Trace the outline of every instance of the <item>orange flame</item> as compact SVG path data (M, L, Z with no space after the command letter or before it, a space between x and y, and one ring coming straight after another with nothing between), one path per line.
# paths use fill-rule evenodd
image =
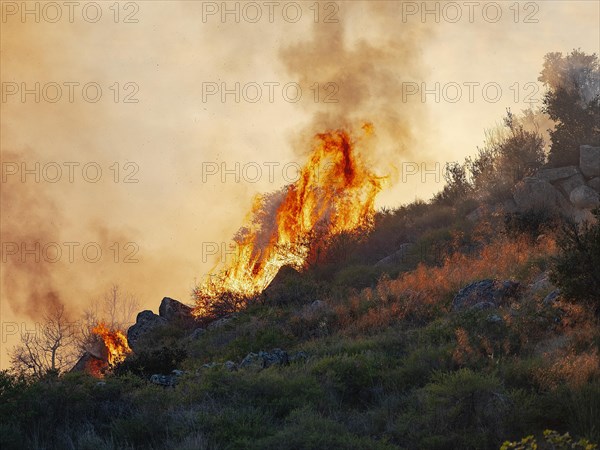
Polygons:
M377 176L369 170L355 150L355 144L346 130L339 129L315 135L315 145L308 161L299 174L299 179L282 191L283 197L274 214L274 224L265 232L265 226L259 219L264 216L269 196L257 196L244 226L237 235L235 252L230 262L221 272L217 280L208 280L196 290L196 297L209 297L228 292L248 297L261 293L269 284L282 266L289 265L297 269L303 268L316 241L321 247L326 245L327 239L337 234L368 229L372 226L375 196L381 191L383 177ZM366 136L373 134L373 124L367 123L362 128ZM201 317L205 312L200 305L194 312Z
M127 355L132 352L128 344L127 339L123 332L119 330L112 330L103 323L101 322L96 325L92 330L92 332L101 338L107 351L107 359L109 366L113 366L118 363L124 360Z

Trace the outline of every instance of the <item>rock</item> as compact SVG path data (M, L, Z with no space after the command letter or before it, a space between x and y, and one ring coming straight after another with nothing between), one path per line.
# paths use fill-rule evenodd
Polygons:
M516 185L513 192L513 197L519 211L536 210L544 209L570 211L571 206L565 197L554 187L547 181L532 177L525 178Z
M572 204L576 207L580 209L590 209L594 208L600 204L600 194L588 186L583 185L576 188L571 192L570 196L570 200Z
M576 166L565 166L563 167L544 169L539 170L534 176L537 179L546 181L551 182L571 177L580 173Z
M129 328L127 332L127 336L128 344L135 353L138 341L141 337L157 327L165 325L168 321L166 319L155 314L151 310L146 310L139 313L136 319L136 323Z
M248 353L243 359L240 364L240 367L246 369L255 368L253 369L258 369L262 368L262 363L260 358L258 354L253 352Z
M253 352L249 353L242 361L239 368L259 370L276 365L288 365L290 360L287 352L277 348L270 352L260 351L258 354Z
M194 340L198 339L205 334L206 330L203 328L199 327L199 328L194 329L192 333L189 335L189 339Z
M551 292L543 299L542 303L546 306L550 306L554 304L560 295L560 289L556 289Z
M79 359L75 365L71 368L70 372L85 372L92 375L99 376L108 368L108 363L105 359L99 358L87 351L79 358Z
M174 369L170 375L154 374L149 378L152 383L167 387L174 386L177 384L178 380L184 373L182 370Z
M491 314L486 319L488 323L498 324L503 322L503 318L496 314Z
M583 174L587 177L596 177L600 176L600 147L596 147L587 145L582 145L584 146L580 146L580 168Z
M486 309L495 308L496 306L494 303L490 302L478 302L469 308L469 311L478 311Z
M230 315L223 317L214 321L209 324L208 323L207 329L210 330L218 329L223 327L236 317L235 313Z
M227 361L222 365L229 371L236 371L237 369L237 364L232 361Z
M194 317L192 313L192 308L174 299L168 297L164 297L161 302L159 309L159 316L170 322L177 322L186 324L190 324L194 322Z
M509 280L501 281L488 279L474 282L466 286L459 291L454 298L452 304L453 311L461 311L477 306L475 305L490 303L493 307L497 307L509 299L518 297L521 287L519 282ZM489 306L482 306L478 308L489 307Z
M301 351L300 351L289 356L289 361L290 363L295 362L304 362L308 360L308 356L305 352Z
M600 177L596 177L588 181L587 185L591 188L600 193Z
M96 383L96 386L105 386L106 384L106 382L102 381L100 381Z
M150 382L151 382L155 384L163 386L168 387L174 386L177 382L177 377L173 375L169 375L153 374L150 378Z
M558 182L558 184L563 191L567 196L576 188L580 186L585 184L585 180L581 174L577 174Z
M218 366L219 364L215 362L211 362L209 363L203 364L203 366L202 367L206 369L211 369Z
M259 356L262 358L263 364L263 369L274 365L285 365L289 364L289 358L288 353L280 349L276 348L269 352L259 352Z
M410 250L414 247L414 243L402 243L399 247L395 252L389 255L378 261L375 265L377 267L383 266L392 265L406 261L407 255Z

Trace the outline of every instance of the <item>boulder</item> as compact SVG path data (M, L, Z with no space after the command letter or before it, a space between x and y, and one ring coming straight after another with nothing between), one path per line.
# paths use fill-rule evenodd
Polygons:
M553 186L548 181L533 177L526 177L516 185L513 192L513 197L519 211L535 210L544 209L569 211L571 208L569 203L565 197Z
M391 265L399 263L406 261L407 255L410 250L414 247L414 243L402 243L399 247L395 252L389 255L378 261L375 265L377 267Z
M168 297L164 297L161 302L159 309L159 316L170 322L174 321L188 323L193 323L194 319L192 312L192 308L174 299Z
M165 325L167 321L164 317L160 317L149 310L145 310L137 314L136 323L129 328L127 332L127 339L130 347L135 353L138 341L141 337L157 327Z
M466 286L459 291L454 298L452 304L453 311L461 311L473 308L480 309L484 309L488 307L497 307L510 299L517 298L520 293L521 287L519 282L509 280L503 281L488 279L474 282Z
M596 177L588 181L587 185L596 191L600 193L600 177Z
M176 385L180 376L184 375L184 371L175 369L168 375L157 374L153 374L150 378L150 382L163 386L167 387L171 387Z
M573 176L579 174L579 169L575 166L564 166L564 167L541 169L535 174L535 178L549 182L553 182L559 180L568 178Z
M587 145L582 145L584 146L580 146L580 168L583 174L587 177L596 177L600 176L600 147L596 147Z
M249 353L242 361L239 368L260 370L275 365L285 365L289 364L290 360L288 353L280 349L276 348L270 352L260 351L258 354L253 352Z
M570 200L573 205L577 208L582 209L590 209L594 208L600 204L600 194L588 186L583 185L574 189L570 194Z
M189 334L189 339L193 340L197 340L198 339L205 334L206 330L203 328L199 327L199 328L194 329L190 335Z
M559 181L558 184L563 191L567 196L576 188L580 186L585 184L585 180L581 174L577 174L566 179Z

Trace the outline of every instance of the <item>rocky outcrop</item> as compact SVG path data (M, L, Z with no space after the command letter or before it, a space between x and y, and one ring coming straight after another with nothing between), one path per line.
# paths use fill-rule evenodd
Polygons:
M488 279L474 282L466 286L459 291L454 298L452 304L453 311L463 311L469 309L477 310L490 308L499 306L511 299L514 299L518 297L522 288L519 282L509 280L503 281Z
M513 198L515 202L517 212L525 212L529 210L549 210L580 222L591 218L590 210L600 204L600 147L596 147L584 145L580 147L580 161L579 166L570 166L542 169L530 177L524 179L518 183L513 190Z
M568 210L570 206L566 198L548 181L535 177L527 177L516 185L513 193L513 197L519 211L525 211L535 209L543 209L557 211L564 210Z
M194 321L194 317L192 313L192 308L174 299L164 296L159 307L159 316L165 318L168 322L193 323Z
M580 146L580 167L583 174L587 177L600 177L600 147L595 147L587 145L582 145L584 146Z
M574 189L570 194L570 201L576 208L581 209L591 209L597 207L600 203L600 195L595 190L590 187L585 185L581 185Z
M129 328L127 332L127 338L129 346L135 352L138 348L138 342L141 337L157 327L164 325L168 322L166 319L155 314L149 310L145 310L137 314L136 323Z
M536 178L540 179L545 181L552 182L572 177L579 174L579 169L575 166L567 166L563 167L544 169L539 170L536 174Z
M168 297L164 297L159 307L159 316L148 309L139 313L136 319L136 323L129 328L127 332L127 338L129 346L134 352L139 350L138 345L140 338L156 328L162 326L172 323L178 326L191 327L195 326L195 320L192 312L192 308L174 299ZM198 338L199 334L194 336Z

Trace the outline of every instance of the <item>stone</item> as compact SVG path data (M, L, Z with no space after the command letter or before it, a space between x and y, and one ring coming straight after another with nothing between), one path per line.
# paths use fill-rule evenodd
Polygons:
M554 304L560 295L560 289L556 289L551 292L543 299L542 303L546 306L550 306Z
M258 369L262 368L262 363L260 358L258 354L253 352L249 352L243 359L240 364L240 367L246 369L255 368L253 369Z
M513 197L519 211L523 212L529 210L537 210L544 209L569 211L572 208L566 198L551 184L547 181L532 177L525 178L516 185L513 192Z
M289 361L290 363L295 362L305 362L308 360L308 356L305 352L301 351L299 351L289 356Z
M276 365L286 365L290 363L289 355L284 351L278 348L276 348L270 352L260 351L257 353L252 352L246 355L240 364L240 368L259 370L267 368Z
M584 146L580 146L580 168L583 174L587 177L596 177L600 176L600 147L596 147L587 145L582 145Z
M559 181L558 184L563 191L567 196L576 188L580 186L585 184L585 180L581 174L577 174L566 179Z
M565 166L563 167L544 169L539 170L534 176L536 178L540 180L551 182L571 177L575 175L579 174L579 169L575 166Z
M600 204L600 194L588 186L583 185L576 188L571 192L570 196L570 200L573 205L577 208L582 209L590 209L594 208Z
M399 247L395 252L389 255L378 261L375 265L377 267L392 265L406 261L407 255L410 250L414 247L414 243L402 243Z
M177 377L173 375L169 375L153 374L150 378L150 382L159 385L166 387L170 387L174 386L177 382Z
M596 177L588 181L587 185L591 188L600 193L600 177Z
M235 362L227 360L223 365L227 371L236 371L237 369L237 365Z
M160 326L164 326L167 322L166 319L155 314L149 310L145 310L137 314L136 323L129 328L127 332L127 338L129 346L134 352L140 349L137 345L140 338L152 330Z
M206 330L203 328L199 327L199 328L194 329L192 333L189 335L189 339L193 340L197 340L198 339L205 334Z
M479 309L483 309L489 307L497 307L510 299L518 298L522 287L520 283L512 280L502 281L487 279L471 283L460 290L455 296L452 303L452 309L455 311L461 311L475 307Z
M174 299L168 297L164 297L161 302L159 309L159 316L170 322L177 322L189 324L194 322L194 317L192 313L192 308Z
M503 321L502 317L496 314L492 314L488 316L486 320L490 323L497 324L502 323Z
M214 321L209 324L208 323L207 329L210 330L219 329L223 327L236 317L235 314L231 314L231 315L223 317Z
M495 308L496 306L494 303L490 302L478 302L469 308L470 311L482 311L480 310Z

